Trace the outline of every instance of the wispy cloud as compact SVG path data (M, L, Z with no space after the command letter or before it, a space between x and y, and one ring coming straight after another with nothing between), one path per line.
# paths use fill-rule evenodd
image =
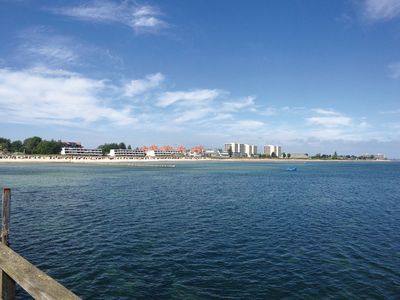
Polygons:
M333 110L324 109L320 108L316 108L311 110L316 113L321 115L336 116L340 115L339 113Z
M381 111L380 114L383 114L392 115L390 114L395 115L400 114L400 109L392 109L394 110Z
M342 116L338 116L328 117L324 116L322 117L313 117L307 118L307 120L310 124L319 125L327 127L331 127L344 126L350 125L352 121L351 118Z
M33 27L23 30L18 36L21 42L17 50L19 56L24 58L24 61L31 63L43 62L49 66L64 66L76 65L79 60L80 44L69 37L55 34L52 30L42 26L36 26L38 27Z
M399 16L400 14L400 0L362 0L361 3L363 17L369 21L375 22L378 21L387 21Z
M88 1L82 5L65 7L54 8L50 10L51 12L82 20L100 23L116 23L131 27L133 29L137 32L155 32L164 27L169 26L165 21L161 19L162 13L157 7L148 5L140 5L135 2L129 1L118 1L118 2L103 0L98 0L96 1Z
M125 95L129 97L133 97L140 94L144 93L157 87L163 82L165 78L163 74L159 73L158 73L147 75L145 79L139 79L133 80L129 83L125 85Z
M214 99L220 95L220 91L213 89L196 89L198 90L186 91L182 91L166 92L160 95L157 105L161 107L166 107L175 104L195 104L202 103L206 101L209 101Z
M180 113L178 117L174 119L174 122L179 123L185 123L185 122L197 120L205 118L206 116L215 111L211 108L201 108L197 109L188 111L183 111L185 112Z
M352 119L337 112L336 111L317 108L318 109L313 109L311 110L319 115L315 116L314 116L306 118L307 122L310 124L317 125L325 127L331 127L348 126L352 124Z
M263 127L265 125L264 122L253 120L241 120L234 124L234 125L237 130L246 130L244 131L259 129Z
M58 68L67 69L82 67L91 67L109 65L115 68L121 65L122 59L114 55L107 49L102 49L82 42L73 37L59 34L47 27L41 26L34 26L22 30L17 36L19 44L13 58L12 59L17 61L26 67L39 66L44 66L51 69Z
M223 105L222 109L226 111L236 111L240 110L247 109L254 107L255 103L255 97L253 96L248 96L244 98L236 101L228 101L223 103Z

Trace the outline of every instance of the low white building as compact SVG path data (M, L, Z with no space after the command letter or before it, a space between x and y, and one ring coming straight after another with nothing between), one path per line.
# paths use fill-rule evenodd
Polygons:
M280 157L282 154L281 146L275 145L265 145L264 148L264 154L272 157L274 153L276 157Z
M229 158L229 153L226 151L221 150L223 149L207 149L204 154L204 156L208 157L221 158Z
M379 154L375 154L374 157L375 159L380 160L385 160L386 158L384 154L378 153Z
M103 154L101 149L88 149L84 148L68 147L63 147L61 151L61 155L72 156L102 156Z
M152 150L150 150L146 152L146 156L154 158L158 158L177 157L181 157L185 155L182 152L174 150L170 151Z
M308 154L300 153L290 153L290 158L295 159L309 159L309 158Z
M146 156L146 154L143 150L135 149L111 149L109 155L111 157L142 157Z

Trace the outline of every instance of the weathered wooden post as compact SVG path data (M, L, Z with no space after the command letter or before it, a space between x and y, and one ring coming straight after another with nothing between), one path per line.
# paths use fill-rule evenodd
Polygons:
M9 246L9 231L10 223L11 201L11 192L10 188L4 188L2 194L2 220L1 233L0 238L1 236L1 242L7 246ZM0 291L1 299L6 300L15 300L15 281L10 278L4 271L0 270Z

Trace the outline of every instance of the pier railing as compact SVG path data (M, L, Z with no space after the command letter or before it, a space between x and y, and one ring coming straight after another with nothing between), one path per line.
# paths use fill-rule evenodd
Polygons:
M10 224L11 190L4 187L2 195L2 218L0 252L0 299L7 300L15 300L15 295L16 283L35 299L57 299L75 300L80 298L45 273L40 270L18 254L9 247L9 228Z

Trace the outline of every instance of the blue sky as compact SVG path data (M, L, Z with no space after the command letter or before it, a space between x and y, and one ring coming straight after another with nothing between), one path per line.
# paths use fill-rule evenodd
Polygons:
M286 1L102 1L66 1L0 0L0 135L18 140L34 135L50 138L79 141L89 148L107 142L122 141L137 146L148 144L166 144L191 146L201 144L210 147L221 147L224 142L235 141L259 145L278 143L288 152L386 153L389 157L400 157L400 0Z

